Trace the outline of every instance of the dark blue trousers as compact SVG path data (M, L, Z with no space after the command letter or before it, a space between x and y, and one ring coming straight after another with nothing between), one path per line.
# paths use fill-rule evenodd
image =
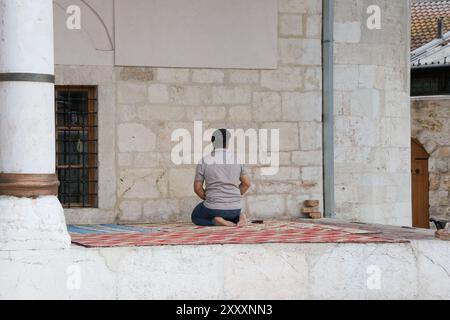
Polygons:
M221 210L209 209L205 207L203 201L193 210L192 215L192 221L195 225L202 226L214 226L213 219L217 217L220 217L226 220L238 224L241 212L241 209L235 210Z

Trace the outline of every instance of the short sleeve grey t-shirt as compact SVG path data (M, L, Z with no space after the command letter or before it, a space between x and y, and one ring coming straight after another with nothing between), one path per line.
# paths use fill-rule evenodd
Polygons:
M208 209L227 210L236 210L242 208L240 189L240 177L248 174L245 165L241 163L237 159L232 152L225 149L216 149L210 156L204 157L197 166L195 180L205 183L206 200L204 204Z

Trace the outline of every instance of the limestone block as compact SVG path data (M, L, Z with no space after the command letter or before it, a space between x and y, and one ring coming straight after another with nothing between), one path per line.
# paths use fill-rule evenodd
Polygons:
M335 28L335 41L338 43L359 43L361 40L361 22L357 21L353 21L355 22L350 22L340 23L338 22L334 24Z
M303 181L307 182L311 181L312 182L316 182L321 180L322 178L322 174L323 170L322 167L305 167L301 169L301 176Z
M407 81L405 79L405 75L403 69L398 69L386 68L385 71L385 75L384 84L386 89L389 89L393 91L406 91L406 85Z
M380 130L380 137L382 146L391 147L408 147L410 144L410 130L411 124L409 118L385 118L381 120Z
M304 88L305 91L320 91L322 87L322 68L320 67L309 67L308 69L307 67L304 75L305 79Z
M175 130L180 129L184 129L189 131L193 138L193 122L188 122L166 121L168 122L161 123L158 130L157 135L157 150L160 152L166 152L170 157L170 151L171 153L173 147L179 142L177 141L172 142L172 134ZM168 160L171 164L170 158L171 157L162 160Z
M349 65L368 64L362 56L369 53L365 49L363 45L359 44L357 45L353 44L339 43L335 43L334 48L335 53L334 57L336 66L341 65ZM356 47L360 48L361 55L354 55L354 51L356 50ZM372 60L371 64L376 64Z
M295 90L302 89L304 81L304 69L297 67L281 67L276 70L266 70L262 71L261 76L261 85L265 88L277 91L282 90Z
M440 184L441 183L440 179L440 175L435 173L430 173L430 179L429 177L430 184L429 189L430 187L430 191L434 191L439 190ZM448 179L449 181L448 187L450 190L450 179Z
M75 66L59 65L55 65L55 85L88 85L97 84L114 83L114 68L110 66Z
M139 201L122 201L119 206L120 213L119 218L122 221L134 221L132 222L140 221L142 217L142 203Z
M116 289L115 284L116 276L109 266L110 261L105 263L105 257L95 249L87 249L74 246L68 250L47 250L40 248L36 250L20 250L8 252L0 252L0 266L5 275L0 278L1 288L0 299L37 300L56 300L61 299L74 300L85 299L89 300L102 299L114 299ZM124 254L122 249L115 248L118 255Z
M312 0L279 0L279 11L282 12L293 13L316 14L322 14L322 4L320 1Z
M323 156L322 151L296 151L292 153L292 164L302 166L318 166L322 165L322 158Z
M437 159L436 161L436 165L438 172L443 173L448 173L449 171L449 159Z
M133 155L130 153L118 153L117 159L118 163L119 166L124 167L132 166L133 164Z
M359 0L347 0L341 1L343 0L338 0L337 2L336 0L335 11L335 20L339 22L351 21L355 21L359 19L361 15L363 2L362 4Z
M258 121L277 121L281 120L281 98L279 93L271 92L255 92L253 95L253 110L252 108L253 116L253 120Z
M148 101L148 90L146 84L142 83L135 83L128 82L124 83L118 83L118 100L119 104L128 104L143 103Z
M387 172L398 173L404 172L405 173L409 173L411 164L411 151L407 146L402 148L381 148L377 151L372 151L372 157L378 153L379 153L380 157L380 163L378 163L378 167L385 167Z
M320 38L322 33L322 15L318 14L314 14L316 15L308 15L306 19L306 37L309 38Z
M127 122L135 120L137 116L137 111L135 106L133 105L120 105L119 104L117 113L118 121L121 122Z
M291 166L292 163L291 158L291 152L280 152L278 153L279 157L280 165L283 166Z
M120 81L133 81L148 82L153 80L153 69L151 68L129 67L124 67L120 69L119 78Z
M335 65L334 72L334 82L335 90L348 91L352 91L358 89L358 66L354 65Z
M359 88L369 89L376 88L376 86L378 71L379 67L375 65L360 65L359 68Z
M313 256L308 259L310 270L310 298L317 299L332 299L340 296L349 299L379 299L383 298L394 299L404 299L416 296L418 280L414 254L405 247L409 245L397 246L378 244L376 245L348 245L344 246L336 245L332 248L317 249L314 253L310 251ZM323 285L324 290L317 290ZM332 269L332 274L328 271Z
M63 209L58 199L54 196L50 196L34 198L20 198L0 196L0 251L35 250L41 250L64 249L70 248L70 238L67 231Z
M264 129L278 129L280 136L280 151L294 151L299 150L299 131L297 123L279 122L272 122L268 123L264 123L261 128Z
M367 159L370 158L373 149L369 147L356 146L350 146L336 145L335 152L335 163L340 164L348 164L351 166L355 164L359 164L367 162Z
M157 74L156 79L161 82L168 83L184 83L189 81L189 70L187 69L171 68L158 68L157 70Z
M321 123L313 122L303 122L299 124L300 132L300 149L303 151L314 151L322 149L322 127Z
M159 200L152 200L144 202L143 213L143 220L146 222L158 222L167 221L171 218L179 213L180 209L178 205L178 201L174 199L163 199Z
M372 119L368 118L352 117L345 117L337 116L335 120L336 135L335 138L336 143L341 146L353 147L358 146L373 146L377 145L378 134L376 130L380 130L378 123L374 123Z
M220 70L212 70L204 69L206 70L199 69L197 69L192 71L192 80L193 82L202 83L223 83L224 79L224 72Z
M343 92L335 91L334 95L335 113L336 116L349 116L350 114L351 99L351 95L347 92Z
M283 93L282 116L283 121L322 121L322 97L321 92L309 92L305 93L295 92L290 92L286 93Z
M260 76L260 72L257 70L231 70L229 73L229 80L231 83L240 84L255 84L259 82Z
M265 218L284 215L285 209L285 200L283 195L253 195L247 197L247 201L249 214L253 217L258 218Z
M358 201L368 204L374 203L373 204L385 203L387 198L387 189L386 187L378 186L360 186L356 189L357 197Z
M202 88L198 86L175 86L170 88L169 92L170 96L170 103L177 105L197 105L201 104L203 100L202 97Z
M281 15L280 16L280 23L279 21L280 29L280 33L281 35L290 36L301 36L303 33L303 24L302 17L301 15L283 14Z
M118 189L118 195L124 199L157 199L163 197L167 197L168 193L168 175L165 169L125 169L120 172L120 175Z
M169 172L169 193L171 197L187 197L195 195L193 190L193 186L195 173L195 168L187 168L189 169L181 168L172 168Z
M391 203L404 203L410 201L411 201L411 194L409 190L405 188L400 188L396 186L390 186L386 187L386 202Z
M211 106L209 107L188 107L187 112L187 119L193 121L197 120L202 121L216 121L225 119L227 112L226 108L224 107L217 107Z
M251 102L251 93L249 88L241 87L231 87L220 86L216 87L213 87L212 92L212 100L214 104L230 104L228 105L237 104L245 104Z
M449 192L447 191L439 191L439 205L442 206L448 206L449 204Z
M311 66L314 65L321 65L321 41L318 39L286 39L280 38L279 40L280 56L281 62L285 64L294 64Z
M272 175L268 176L260 175L256 178L261 180L278 181L297 181L301 179L301 177L300 168L296 167L280 167L278 172L276 175ZM278 190L275 187L274 190Z
M234 106L229 108L229 114L230 120L234 122L245 121L250 121L252 117L252 108L249 106Z
M251 250L242 248L238 254L234 254L231 247L225 249L223 267L225 280L223 290L227 293L225 298L238 300L247 299L283 299L285 292L289 292L290 297L297 299L307 299L308 295L307 285L308 279L308 273L300 270L307 270L307 258L302 252L287 252L274 247L261 247L257 246ZM272 270L277 270L281 273L277 276L276 280L268 275L272 273ZM244 286L247 290L241 290ZM274 254L277 258L273 259Z
M337 186L335 189L335 199L337 203L341 204L345 207L346 206L342 204L349 203L354 203L358 201L357 194L356 192L357 186L349 185L345 185L347 186Z
M437 157L444 158L450 158L450 147L442 147L440 148L439 148L438 152Z
M262 181L257 183L257 194L272 194L275 192L286 195L291 194L297 192L301 187L301 181Z
M127 253L126 258L127 262L119 264L117 272L117 299L147 300L162 299L199 299L217 299L223 287L223 255L218 255L216 248L205 246L195 247L197 253L189 252L193 249L182 246L152 248L151 252L136 250ZM206 270L219 270L210 276L205 276Z
M384 108L385 110L384 115L388 117L400 117L409 118L411 110L410 105L410 100L409 93L394 91L386 91L385 94L385 104Z
M443 288L448 288L450 285L450 277L447 275L450 274L450 258L448 242L440 241L413 241L413 251L417 257L418 280L420 289L418 298L443 300L448 293L448 289L443 291Z
M135 151L142 152L152 151L155 147L156 141L156 135L152 131L141 124L128 123L126 124L122 124L118 126L118 144L120 152L131 152Z
M169 100L168 86L161 84L151 84L148 89L149 102L152 103L167 103Z
M83 210L77 209L71 209L65 208L64 213L67 224L111 224L116 222L117 214L116 210L112 209L88 208L84 208ZM114 204L113 207L115 206L116 202L115 196L112 196Z
M137 168L154 168L160 166L159 158L159 153L157 152L149 152L145 153L136 153L134 157L134 167Z
M368 89L360 89L352 92L351 97L351 102L350 115L355 116L368 117L374 119L379 118L381 111L380 112L381 105L380 98L380 94L378 90Z
M185 107L181 106L152 105L145 105L139 107L137 112L140 120L149 121L160 121L164 120L169 121L176 121L181 120L185 117L186 111Z
M442 178L442 187L445 189L450 190L450 175L444 175Z

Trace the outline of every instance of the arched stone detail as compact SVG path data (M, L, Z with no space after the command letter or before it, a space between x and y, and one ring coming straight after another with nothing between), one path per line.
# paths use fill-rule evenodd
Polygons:
M114 41L103 18L99 12L91 5L85 0L73 0L74 4L85 10L82 12L89 12L92 14L87 18L82 16L82 27L81 31L85 34L96 50L109 51L114 51ZM66 17L67 15L65 7L61 5L58 1L54 1L55 8ZM104 48L98 47L99 41L97 40L103 40L101 42L105 42L105 41L109 43L109 48L103 47ZM101 37L97 36L100 34L104 35ZM103 30L103 32L99 32L98 30ZM96 29L96 32L93 31Z
M430 156L437 150L439 146L433 141L430 139L421 139L420 136L414 137L413 135L412 140L414 141L423 148L426 153Z
M56 64L79 65L112 65L115 46L112 34L114 28L113 21L113 1L100 2L96 3L88 0L54 0L54 7L55 43L55 56ZM70 5L75 5L81 8L81 30L69 30L66 25L67 20L69 16L66 11Z

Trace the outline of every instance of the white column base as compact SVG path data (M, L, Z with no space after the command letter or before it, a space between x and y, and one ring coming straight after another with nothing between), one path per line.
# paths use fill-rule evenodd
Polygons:
M63 209L57 197L53 196L40 197L35 199L0 196L0 251L35 250L63 249L70 248L70 237L67 231Z

